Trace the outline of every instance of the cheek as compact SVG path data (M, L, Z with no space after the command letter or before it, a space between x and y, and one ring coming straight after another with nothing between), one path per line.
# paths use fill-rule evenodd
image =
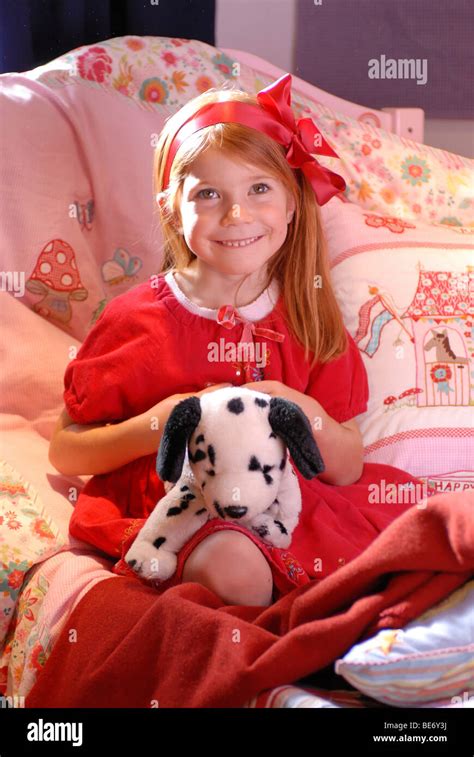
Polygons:
M287 225L286 219L288 210L287 212L286 206L283 203L276 206L266 209L265 213L265 217L269 225L276 231L286 233Z
M198 241L200 237L207 237L209 232L209 220L206 216L201 214L198 216L194 214L187 219L187 223L184 227L185 233L191 241Z

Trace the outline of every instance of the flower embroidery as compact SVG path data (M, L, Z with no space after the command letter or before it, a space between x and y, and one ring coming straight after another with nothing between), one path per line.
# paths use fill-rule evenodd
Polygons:
M166 51L161 55L161 59L169 66L174 66L176 65L178 61L178 57L173 53L169 51Z
M41 670L44 666L46 662L47 658L46 652L41 643L38 643L35 647L31 655L29 662L29 667L35 670Z
M225 54L219 54L221 55L213 56L211 59L212 62L221 73L225 76L232 77L233 75L233 69L234 61Z
M129 49L133 51L137 51L143 49L145 46L144 41L139 38L135 37L125 38L125 44Z
M32 522L31 527L32 531L41 538L48 539L53 539L54 535L46 521L42 518L37 518Z
M125 61L120 61L119 75L113 79L112 84L115 89L122 94L127 96L131 96L133 91L129 88L133 81L132 69L131 65L124 62Z
M102 83L106 82L112 70L112 59L103 47L98 46L94 46L78 57L77 66L81 78Z
M289 553L284 552L281 555L282 562L284 563L288 575L291 579L295 579L299 575L303 575L305 574L304 570L298 561Z
M15 600L23 583L24 575L31 565L24 559L21 563L11 562L7 565L4 563L0 563L0 592L3 592L5 596L9 595L14 600Z
M385 202L389 204L393 204L394 203L396 199L396 195L394 191L388 187L385 187L385 188L381 190L380 194L382 198Z
M26 618L27 620L34 621L34 615L31 609L38 601L38 597L32 596L32 589L28 588L25 592L23 592L19 600L18 613L19 618L22 616Z
M19 530L22 526L22 525L19 521L12 518L7 523L7 527L11 530Z
M162 80L157 77L155 77L144 80L139 92L139 97L144 101L159 104L165 103L169 96L167 84Z
M206 91L211 88L215 86L215 83L210 77L202 75L197 78L195 84L197 91L201 93Z
M407 181L413 186L420 185L429 181L431 172L425 160L418 158L415 156L408 156L401 165L402 172L401 175L403 179Z
M376 228L385 227L389 229L393 233L403 233L406 228L416 228L416 226L401 219L396 217L385 217L372 214L364 214L366 225Z
M189 85L185 78L185 73L182 71L174 71L172 75L172 80L177 92L184 92Z

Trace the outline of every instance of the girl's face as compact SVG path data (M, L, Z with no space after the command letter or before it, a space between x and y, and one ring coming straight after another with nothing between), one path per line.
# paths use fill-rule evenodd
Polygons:
M257 271L280 249L286 238L288 224L291 220L295 209L294 199L279 180L268 175L258 167L236 161L225 153L211 147L194 161L184 181L180 210L182 230L187 246L203 262L224 275L245 275Z

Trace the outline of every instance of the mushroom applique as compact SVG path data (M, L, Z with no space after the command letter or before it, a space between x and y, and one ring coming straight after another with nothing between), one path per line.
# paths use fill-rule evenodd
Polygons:
M34 271L26 283L26 289L35 294L42 295L42 299L33 305L34 311L44 317L53 319L63 324L67 323L71 320L72 312L70 300L82 301L87 299L88 293L83 286L77 269L74 251L70 245L62 240L54 239L45 245L38 258Z
M399 399L403 399L409 397L409 404L411 405L415 404L416 400L416 395L422 393L423 390L417 387L413 387L413 388L408 389L403 392L399 395Z

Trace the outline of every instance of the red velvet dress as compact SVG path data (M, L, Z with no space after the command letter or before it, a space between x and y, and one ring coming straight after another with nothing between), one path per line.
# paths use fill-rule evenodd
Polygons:
M315 366L311 371L302 349L290 333L286 324L283 296L270 287L252 304L240 309L240 313L255 324L253 342L265 342L267 351L264 368L221 360L213 362L208 359L210 343L240 343L244 326L238 321L228 328L216 319L216 311L200 308L185 298L174 280L161 274L117 297L108 304L66 371L64 399L67 411L75 422L81 424L124 420L142 413L170 395L201 390L210 384L229 382L236 385L259 380L277 380L318 400L330 416L340 423L351 419L367 410L368 386L366 370L352 337L348 333L349 347L345 354L328 364ZM417 483L417 479L395 467L378 464L365 464L363 474L357 483L343 487L326 484L317 478L307 481L296 469L302 492L302 511L289 551L269 547L240 526L215 519L207 522L180 551L176 575L159 586L159 592L180 582L184 562L199 541L213 531L230 528L245 533L261 549L272 569L276 598L313 579L322 579L361 553L386 526L411 505L371 504L368 498L368 485L385 479L385 483ZM115 561L114 572L127 575L131 573L123 558L141 526L165 491L156 471L156 453L140 458L110 473L92 476L80 494L70 521L70 535L96 547ZM263 318L257 318L261 309L268 312Z

